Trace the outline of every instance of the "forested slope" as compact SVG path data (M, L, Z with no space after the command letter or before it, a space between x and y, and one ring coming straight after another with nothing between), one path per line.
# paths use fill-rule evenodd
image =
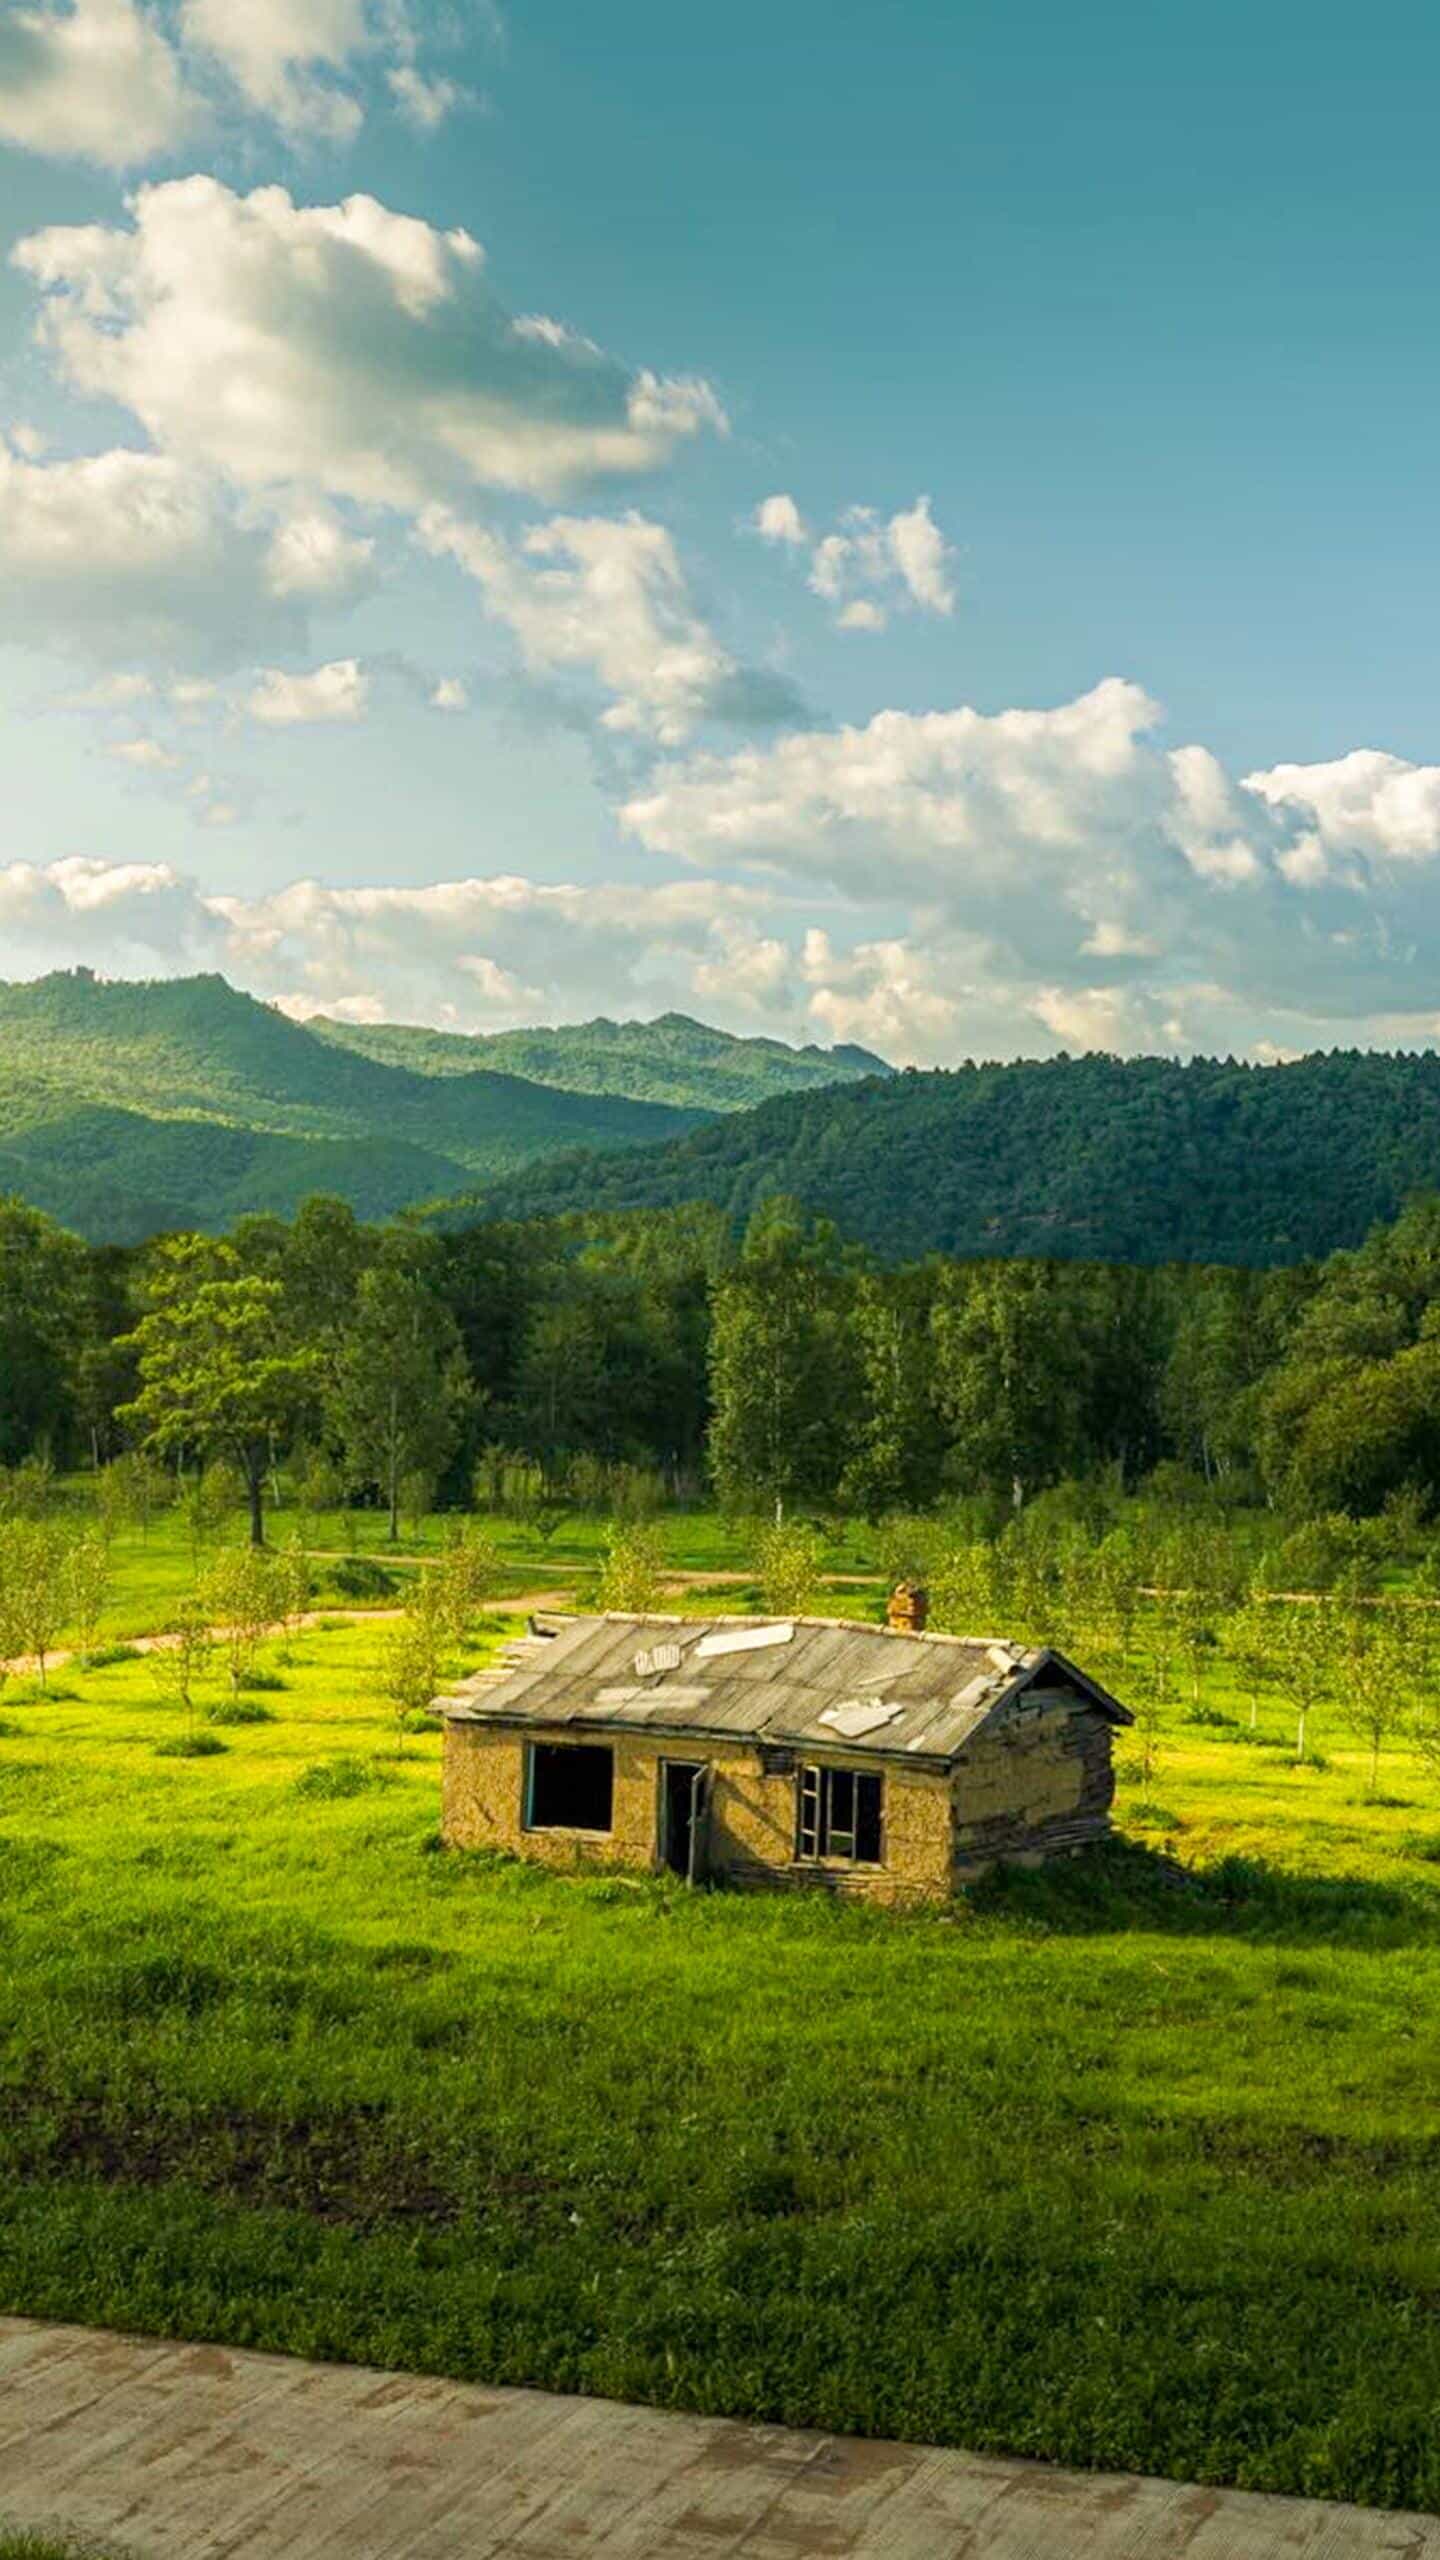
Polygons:
M1276 1067L1100 1056L900 1075L778 1100L626 1160L592 1153L550 1162L446 1210L449 1219L663 1206L704 1199L743 1220L763 1197L787 1192L892 1262L933 1250L964 1256L1047 1255L1150 1263L1184 1259L1258 1265L1296 1261L1357 1242L1419 1186L1440 1184L1440 1056L1335 1052Z
M891 1071L883 1059L854 1046L793 1048L775 1039L733 1036L676 1012L648 1022L618 1022L602 1017L583 1024L470 1035L399 1025L357 1025L317 1018L309 1027L323 1037L366 1057L433 1076L450 1076L486 1066L576 1093L621 1096L709 1112L745 1109L780 1094L811 1090Z
M305 1199L319 1193L342 1197L367 1219L384 1219L453 1185L459 1171L455 1161L385 1138L334 1140L274 1135L207 1118L149 1118L139 1112L84 1104L41 1108L20 1127L0 1130L0 1195L21 1196L94 1244L135 1244L162 1232L190 1228L215 1234L249 1211L292 1216Z

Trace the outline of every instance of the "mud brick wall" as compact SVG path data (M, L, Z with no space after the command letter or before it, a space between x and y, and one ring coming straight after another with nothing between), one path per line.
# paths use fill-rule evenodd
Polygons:
M1104 1716L1070 1699L1035 1698L1032 1692L1003 1721L959 1755L953 1779L954 1881L963 1885L1000 1860L1032 1865L1106 1837L1114 1791L1111 1726Z
M583 1739L611 1742L614 1752L613 1826L609 1834L526 1829L524 1823L524 1757L526 1741L565 1743L581 1739L573 1727L509 1729L453 1720L445 1727L442 1829L449 1845L500 1849L573 1872L596 1867L652 1868L658 1856L659 1772L662 1758L705 1760L711 1772L707 1852L708 1871L742 1885L785 1883L885 1901L944 1897L951 1889L953 1822L949 1782L938 1772L885 1768L885 1864L879 1869L796 1861L796 1776L793 1769L765 1767L754 1748L706 1748L704 1742L586 1733ZM857 1765L834 1754L836 1765Z

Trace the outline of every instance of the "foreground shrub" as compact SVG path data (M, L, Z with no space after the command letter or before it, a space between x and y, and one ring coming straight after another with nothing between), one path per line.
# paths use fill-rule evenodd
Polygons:
M296 1778L294 1793L303 1799L326 1801L352 1798L389 1783L386 1773L373 1764L353 1755L344 1755L331 1761L311 1764Z

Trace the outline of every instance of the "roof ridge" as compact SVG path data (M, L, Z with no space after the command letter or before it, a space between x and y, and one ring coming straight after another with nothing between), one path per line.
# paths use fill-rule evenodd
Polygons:
M902 1641L964 1646L1004 1645L1022 1655L1045 1649L1017 1637L985 1633L957 1632L932 1628L893 1630L882 1622L816 1613L779 1612L765 1613L748 1612L578 1610L572 1613L546 1612L548 1616L572 1615L574 1621L623 1625L705 1624L720 1627L778 1625L833 1627L855 1634L868 1634Z

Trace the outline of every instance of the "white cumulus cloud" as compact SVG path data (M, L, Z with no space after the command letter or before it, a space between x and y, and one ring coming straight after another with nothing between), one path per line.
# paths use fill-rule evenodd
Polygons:
M186 44L220 64L251 107L291 130L339 142L351 137L363 119L359 103L335 78L377 38L365 0L241 0L184 0L181 21Z
M794 551L810 551L808 584L831 609L837 628L849 631L881 632L896 607L917 608L946 618L954 612L953 551L933 518L929 496L921 495L910 508L885 519L871 507L848 508L837 528L817 537L791 495L780 491L762 499L749 521L751 529L771 545Z
M716 639L692 603L672 538L666 528L633 512L620 519L558 516L530 529L517 544L444 510L430 510L420 519L420 539L431 552L450 554L481 587L488 610L511 629L530 673L574 672L592 678L611 698L600 718L611 731L636 733L666 744L678 743L706 718L763 721L794 714L794 699L780 680L741 667Z
M759 860L789 860L863 892L882 860L893 878L928 893L953 882L962 895L984 882L1007 887L1022 866L1083 871L1129 853L1139 831L1157 828L1181 806L1169 758L1149 741L1159 710L1137 685L1110 678L1088 694L1053 710L880 712L865 726L795 732L769 745L660 765L651 787L624 810L626 824L650 849L704 862L720 846Z
M358 722L364 715L369 701L369 677L358 661L352 658L326 664L306 673L291 673L278 669L264 670L246 705L252 718L264 725L281 726Z
M0 638L54 647L94 662L132 658L168 663L229 662L258 650L304 646L305 598L295 582L276 581L273 539L263 530L244 526L209 477L170 456L121 448L76 460L30 462L0 442Z
M335 607L353 603L375 586L375 542L350 532L332 509L322 505L305 509L288 516L276 527L267 552L267 575L272 592L281 597L294 596Z
M954 611L954 595L950 580L951 551L930 513L930 499L922 495L912 508L884 520L872 509L858 506L847 511L840 529L825 536L813 550L809 582L813 591L834 608L841 629L880 630L897 601L946 617Z
M329 1009L336 999L378 1002L390 1019L447 1020L478 1027L611 1011L656 1011L697 1002L697 974L734 950L737 931L764 941L765 896L721 882L550 884L504 874L418 887L338 888L310 881L252 900L221 898L212 902L227 931L227 966L260 992L286 995L296 1008Z
M803 547L809 540L809 532L794 498L786 493L775 493L760 502L751 521L754 530L766 541L788 547Z
M1320 846L1339 852L1354 851L1391 863L1429 863L1440 853L1440 765L1421 766L1378 750L1357 750L1331 762L1281 764L1246 776L1246 788L1277 809L1297 811L1313 819Z
M337 887L309 879L254 897L220 894L168 865L67 860L48 865L0 864L0 934L12 974L83 962L134 977L213 968L297 1016L324 1010L357 1020L419 1020L477 1029L607 1012L646 1015L702 1003L742 1023L767 1016L754 991L765 988L782 1010L803 988L793 952L782 958L766 893L723 882L549 884L506 873L413 886ZM210 824L235 814L220 805Z
M889 905L904 921L896 935L861 934L816 982L811 1006L832 1028L905 1054L905 1034L935 1055L947 1004L964 1051L980 1048L972 1025L993 1020L1001 989L1017 1029L1027 1023L1072 1046L1181 1048L1205 1039L1240 1049L1258 1034L1294 1046L1302 1019L1318 1039L1362 1036L1362 1027L1402 1021L1423 1035L1440 948L1425 865L1440 857L1440 772L1369 752L1236 778L1208 747L1162 743L1159 708L1137 685L1115 678L1048 710L881 712L863 726L793 732L725 755L712 749L664 759L620 813L628 831L658 857L758 868L863 908Z
M950 616L955 605L950 576L951 551L930 512L931 500L922 495L911 509L892 515L885 530L886 543L892 564L916 604L940 616Z
M0 11L0 139L44 155L87 159L115 169L134 166L183 143L199 118L196 103L187 89L179 61L155 17L131 0L73 0L73 5L10 6Z
M54 227L21 241L13 261L44 293L38 333L75 389L120 402L170 454L222 472L247 491L299 488L407 510L481 486L552 496L575 483L647 471L665 462L684 439L725 422L707 383L632 372L556 322L512 317L489 286L483 249L465 230L441 231L359 194L338 205L301 207L278 185L240 196L212 177L196 176L138 190L129 226Z
M297 1014L327 1009L361 1020L404 1019L483 1027L527 1020L684 1010L790 1037L858 1041L906 1064L1084 1049L1248 1051L1260 1058L1328 1044L1440 1045L1436 930L1428 924L1417 952L1398 952L1393 935L1335 926L1329 910L1281 884L1284 904L1272 913L1265 888L1219 886L1180 862L1189 908L1159 901L1148 949L1117 951L1104 931L1085 950L1063 926L1049 939L1032 922L1048 902L1022 896L988 922L966 917L962 904L907 904L878 869L867 900L826 901L800 887L717 877L554 885L503 873L415 886L345 887L310 879L258 895L221 894L163 865L68 861L0 866L0 936L11 975L84 960L128 976L213 967ZM237 810L204 774L188 786L200 824L223 827Z

